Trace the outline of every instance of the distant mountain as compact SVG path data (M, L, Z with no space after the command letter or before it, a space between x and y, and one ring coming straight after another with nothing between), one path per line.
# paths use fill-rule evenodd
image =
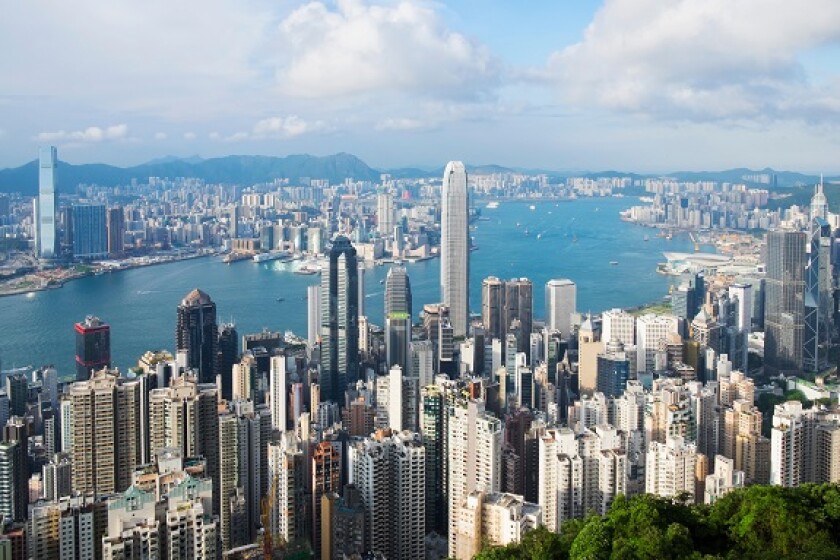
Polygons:
M79 184L94 184L104 186L113 186L129 184L133 178L143 182L149 177L195 177L214 183L235 183L248 184L272 181L276 179L288 179L296 181L303 177L328 180L335 183L340 182L349 177L358 180L378 181L380 173L352 154L341 153L328 156L294 155L283 157L257 156L230 156L196 161L192 158L153 162L125 168L101 164L89 164L77 165L61 162L59 169L59 185L68 188L74 188ZM25 195L34 195L37 191L38 173L36 160L19 167L0 170L0 192L19 192Z
M771 188L775 186L784 188L808 185L813 185L819 181L819 176L787 171L778 171L771 168L766 168L759 170L753 170L745 168L736 168L722 171L680 172L672 173L667 175L683 181L710 181L742 183L752 186ZM770 179L769 183L763 179ZM775 176L775 184L772 180Z
M169 155L153 159L142 165L153 165L169 163L178 161L183 162L194 164L199 163L204 160L200 156L196 155L185 157L181 157L172 155Z

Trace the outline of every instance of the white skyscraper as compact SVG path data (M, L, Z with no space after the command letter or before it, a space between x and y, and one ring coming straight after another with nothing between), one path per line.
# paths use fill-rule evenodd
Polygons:
M41 259L52 259L57 256L58 244L56 228L57 212L57 183L56 170L58 161L56 147L41 147L39 155L39 195L34 203L35 221L35 231L36 253Z
M695 493L695 469L698 457L695 444L687 443L682 437L667 437L666 443L650 442L647 452L645 473L646 477L645 492L664 497L675 497L683 493L688 493L693 500Z
M547 282L545 288L545 308L547 327L551 330L559 330L564 339L569 339L571 332L571 317L576 311L576 286L574 282L568 279L552 279Z
M613 340L617 340L626 346L636 344L635 331L635 320L634 316L621 309L613 309L602 313L602 340L605 344Z
M444 172L442 189L441 236L441 294L443 303L449 307L454 337L466 336L469 322L469 229L468 218L469 210L467 176L464 164L458 161L452 161L447 164Z
M288 419L287 407L288 399L288 384L286 362L286 357L282 355L278 356L272 356L270 362L269 386L270 398L270 409L273 428L282 432L286 431Z
M749 284L733 284L729 286L729 298L736 300L737 318L736 327L738 332L737 336L736 347L728 352L732 359L733 365L736 369L747 370L749 335L751 330L752 316L752 286Z
M678 318L672 315L662 315L648 314L636 319L636 325L638 373L652 373L655 369L655 355L660 351L660 347L670 333L678 333Z
M311 349L318 341L320 332L321 310L321 286L317 285L312 285L307 287L308 330L308 344Z
M448 416L448 433L446 455L448 459L448 518L449 556L456 556L456 539L459 522L458 513L468 495L477 490L489 493L499 491L501 482L501 461L502 427L500 420L486 412L483 401L456 402L450 409Z
M388 192L382 192L377 195L377 227L381 236L386 237L393 234L394 222L394 214L393 195Z

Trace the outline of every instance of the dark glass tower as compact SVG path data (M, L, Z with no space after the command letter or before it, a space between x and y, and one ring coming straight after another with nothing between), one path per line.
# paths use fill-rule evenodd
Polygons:
M355 382L358 378L359 344L358 309L358 269L356 251L349 239L339 235L334 241L329 256L329 265L322 275L321 320L322 345L321 350L321 399L334 401L343 407L345 390L348 382Z
M216 367L216 373L221 377L221 388L222 398L228 400L232 399L232 387L233 383L232 374L232 368L239 360L239 342L237 330L234 323L229 323L221 325L218 336Z
M76 381L83 381L88 380L92 370L111 366L110 353L110 327L95 316L89 316L82 322L76 323L74 327L76 335Z
M177 351L188 351L188 367L198 370L198 382L203 383L213 383L216 371L216 361L218 338L216 319L216 305L208 295L199 289L193 289L182 301L178 308L178 316L176 330L176 341Z
M387 277L385 287L385 299L386 349L388 366L399 365L405 375L407 369L411 336L412 310L412 299L410 282L406 269L402 267L390 268Z
M805 323L805 298L806 236L804 232L794 231L772 231L767 234L765 334L765 370L768 375L789 374L801 373L803 367L803 339Z

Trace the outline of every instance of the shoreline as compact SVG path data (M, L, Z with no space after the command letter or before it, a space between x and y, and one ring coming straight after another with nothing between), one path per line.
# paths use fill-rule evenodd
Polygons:
M155 259L148 262L137 262L117 267L97 266L88 271L72 273L65 278L50 280L45 284L38 286L30 286L5 290L4 286L0 285L0 297L8 297L63 288L66 283L93 276L116 273L133 269L178 262L211 256L216 256L220 253L213 251L199 253L190 253L185 255L165 257L166 256L149 257Z

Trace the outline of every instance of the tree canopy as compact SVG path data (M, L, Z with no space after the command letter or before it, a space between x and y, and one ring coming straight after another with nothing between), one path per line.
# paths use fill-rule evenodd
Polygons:
M840 558L840 486L833 484L806 484L794 489L774 486L754 486L729 493L711 505L688 505L683 500L644 495L628 498L619 495L605 517L595 516L563 523L562 534L554 534L542 527L523 536L522 542L504 547L488 547L475 560L619 560L642 559L646 560L687 559L707 560L718 559L770 559L825 560Z

